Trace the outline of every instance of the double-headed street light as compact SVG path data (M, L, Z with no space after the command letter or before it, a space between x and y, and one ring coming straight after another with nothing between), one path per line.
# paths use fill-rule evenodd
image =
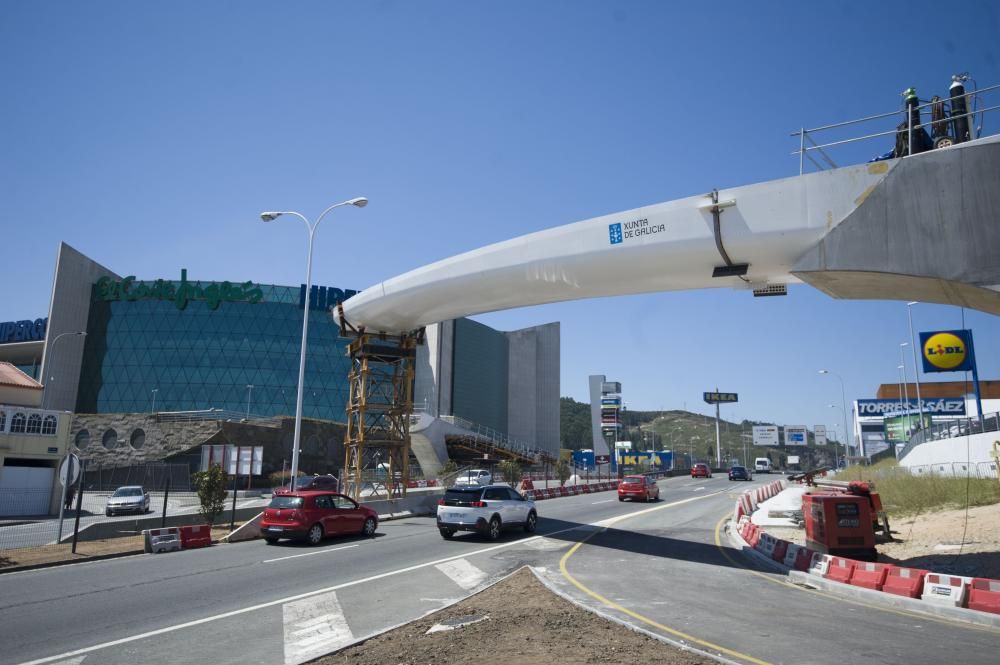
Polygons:
M817 373L824 374L829 374L837 377L840 382L842 390L842 400L843 408L842 410L844 422L845 440L845 464L849 465L847 458L849 455L849 448L848 444L850 441L852 433L848 429L847 424L846 393L842 377L838 374L825 369L820 369Z
M917 363L916 345L915 345L913 329L911 307L919 303L915 301L907 302L907 310L910 338L910 345L913 359L915 379L916 393L921 428L923 425L923 416L922 401L920 389L919 367Z
M306 276L304 310L300 354L292 458L290 474L290 487L294 490L298 467L299 449L301 433L305 366L311 290L311 270L314 236L316 229L325 216L336 208L349 205L359 208L365 207L369 200L364 197L357 197L333 205L324 210L318 217L315 223L311 224L305 216L295 211L267 211L260 214L262 221L271 222L283 215L290 215L298 217L306 224L309 234Z

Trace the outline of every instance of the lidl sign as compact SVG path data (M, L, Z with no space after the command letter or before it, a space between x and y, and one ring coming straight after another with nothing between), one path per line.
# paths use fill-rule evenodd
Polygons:
M966 330L932 332L920 333L921 347L924 372L931 372L967 371L972 370L973 364L970 349L970 331Z

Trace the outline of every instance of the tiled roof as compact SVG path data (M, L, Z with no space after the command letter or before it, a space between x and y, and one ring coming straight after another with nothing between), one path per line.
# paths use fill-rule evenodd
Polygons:
M42 390L43 386L23 372L14 365L8 362L0 362L0 385Z

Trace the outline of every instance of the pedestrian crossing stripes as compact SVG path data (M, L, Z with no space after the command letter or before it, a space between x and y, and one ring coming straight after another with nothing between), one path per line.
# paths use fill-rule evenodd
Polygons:
M464 589L470 591L483 582L487 576L484 572L469 562L465 559L458 559L438 564L435 567Z
M355 638L347 622L335 591L283 605L284 665L297 665L343 647L352 642Z

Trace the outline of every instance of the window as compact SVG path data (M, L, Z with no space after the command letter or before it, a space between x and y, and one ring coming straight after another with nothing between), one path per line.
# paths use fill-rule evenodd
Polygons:
M357 509L357 504L349 498L342 496L333 496L332 499L336 508L341 509Z
M52 415L49 415L44 418L42 425L42 435L55 435L57 427L57 421L56 417Z
M276 509L297 509L303 507L303 500L301 497L283 496L276 496L272 498L268 507Z
M145 442L145 434L144 430L140 428L136 428L132 433L130 439L130 444L133 449L138 449L142 448Z
M334 506L330 496L324 495L316 497L314 502L316 508L321 509L330 509L334 508Z
M110 450L116 447L118 442L117 437L117 432L113 429L108 429L104 434L102 438L102 445L106 448Z
M506 492L503 488L493 488L488 490L484 493L483 500L507 500L508 496Z
M5 411L0 411L0 432L6 431L6 420L7 416Z
M90 443L90 435L88 430L84 429L77 433L75 440L75 446L81 449L86 448Z
M40 434L42 419L40 414L31 414L27 420L27 424L26 433L31 434Z
M17 412L12 416L10 431L12 433L24 433L26 429L26 418L25 414L21 412Z

